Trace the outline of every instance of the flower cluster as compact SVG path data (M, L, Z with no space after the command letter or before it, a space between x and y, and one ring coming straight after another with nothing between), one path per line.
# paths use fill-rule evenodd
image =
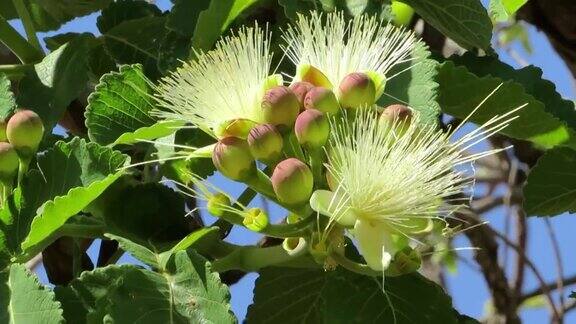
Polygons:
M454 131L445 132L433 126L422 123L417 112L403 104L380 107L376 104L385 92L390 72L396 65L414 60L414 48L422 45L412 33L379 22L376 18L358 17L348 21L340 14L321 15L314 13L307 17L300 16L297 23L284 32L284 53L296 65L296 73L288 83L271 68L270 35L258 26L241 29L238 34L222 39L213 51L197 54L197 58L161 81L157 89L157 98L162 107L157 113L165 119L185 121L213 136L217 140L212 155L213 164L224 176L244 183L303 219L318 215L316 225L299 235L310 241L310 250L319 262L330 263L333 252L342 255L343 233L349 233L371 270L385 271L396 261L412 253L424 235L432 230L436 219L441 221L462 204L460 194L468 191L472 183L468 166L474 160L494 152L465 154L471 146L505 127L510 120L507 116L496 117L458 140L450 140ZM270 225L259 209L251 211L237 203L233 205L229 197L200 190L203 194L194 196L209 200L209 211L220 218L238 206L245 210L235 214L245 217L241 224L262 232ZM268 166L261 171L258 163Z

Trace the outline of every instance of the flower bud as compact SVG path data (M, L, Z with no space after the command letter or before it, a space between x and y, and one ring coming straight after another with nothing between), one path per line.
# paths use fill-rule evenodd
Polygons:
M298 116L295 123L295 133L299 143L304 146L310 148L321 148L327 141L329 136L330 128L329 122L326 116L321 112L314 109L307 109Z
M274 191L280 202L290 205L297 205L306 203L309 199L312 193L313 187L313 176L309 167L298 159L294 158L288 158L288 159L281 161L275 168L272 175L271 180Z
M300 104L296 96L288 87L282 86L277 86L267 91L264 96L261 106L263 110L263 118L265 122L286 129L292 128L294 122L300 110Z
M376 98L376 87L374 82L367 74L355 72L347 75L341 82L339 86L340 95L339 100L342 107L347 108L356 108L374 105Z
M307 93L304 101L304 105L306 109L315 109L324 113L331 114L336 114L340 110L340 106L336 97L334 93L330 90L326 88L322 87L314 87Z
M9 141L13 146L21 157L25 158L29 158L34 155L42 139L44 132L44 128L43 123L39 116L34 112L29 110L20 110L13 115L8 121L6 129L6 134Z
M300 104L300 108L302 111L305 107L305 103L304 103L306 95L314 86L311 83L303 81L299 81L301 82L296 82L290 85L289 87L296 96L297 97Z
M251 120L245 119L236 119L234 120L227 121L221 124L214 130L215 134L218 138L222 138L231 136L240 138L244 139L248 136L249 130L257 124Z
M255 170L255 162L251 154L247 142L241 139L236 137L226 137L222 139L215 145L212 157L214 166L225 176L233 180L241 181L250 177Z
M380 125L387 127L392 127L394 124L394 131L398 137L404 134L412 119L412 113L411 109L404 105L400 104L394 104L385 108L380 116Z
M17 152L11 144L4 142L0 142L0 180L4 181L8 181L12 180L18 171L19 165L19 158Z
M259 208L251 208L245 213L243 221L243 225L247 228L253 231L258 232L262 231L268 226L269 222L269 218L265 211Z
M0 121L0 142L6 142L8 141L7 137L6 132L7 123L4 121Z
M283 142L283 138L273 125L269 124L262 124L254 127L249 132L247 140L250 150L254 158L265 163L271 163L279 159L282 154Z
M386 276L398 276L414 272L420 268L421 264L421 258L418 252L410 247L405 247L405 248L397 252L396 253L385 273Z
M217 193L211 196L207 202L207 209L210 214L216 217L221 217L226 211L226 207L231 206L231 202L228 196L222 193Z

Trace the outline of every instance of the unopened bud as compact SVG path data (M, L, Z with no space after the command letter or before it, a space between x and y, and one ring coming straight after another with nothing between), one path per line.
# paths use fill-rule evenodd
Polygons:
M304 103L307 93L315 86L308 82L300 81L301 82L296 82L290 85L289 87L296 96L297 97L300 104L300 108L302 111L305 107L305 103Z
M347 108L357 108L374 105L376 98L376 87L374 82L367 74L355 72L347 75L341 82L339 86L340 95L339 100L342 107Z
M411 109L404 105L400 104L394 104L385 108L380 116L380 124L386 127L392 127L394 124L394 129L395 133L399 136L403 135L407 128L411 122L412 118L412 113Z
M280 202L290 205L297 205L306 203L309 199L312 193L314 180L311 170L306 164L295 158L290 158L280 162L274 169L271 179L274 191Z
M0 142L0 181L9 181L13 179L17 172L19 167L19 158L17 152L11 144L4 142Z
M306 64L302 64L297 67L297 71L296 75L298 80L308 82L315 86L318 86L330 88L333 86L327 77L323 72L311 65Z
M6 134L9 141L22 158L29 158L35 154L42 139L44 132L44 128L43 123L39 116L34 112L30 110L20 110L13 115L8 121L6 129Z
M267 91L264 96L261 106L263 110L263 117L265 122L286 129L291 129L300 110L300 104L296 96L288 87L282 86L277 86Z
M259 208L250 208L244 216L243 223L244 226L252 231L259 232L263 230L268 226L269 222L269 218L266 212Z
M336 97L334 93L330 90L326 88L322 87L315 87L308 92L305 98L304 105L306 109L315 109L324 113L331 114L336 114L340 110L340 106Z
M255 122L247 119L236 119L234 120L226 121L218 126L214 131L216 136L219 138L230 137L228 136L238 137L244 139L247 137L249 132L256 124Z
M385 273L386 276L399 276L405 274L411 273L419 269L421 265L421 258L418 252L410 247L405 247L405 248L397 252L396 253Z
M301 113L296 120L295 125L295 133L299 143L305 147L314 148L320 148L327 142L330 131L330 126L327 117L320 111L313 109L307 109Z
M214 166L225 176L233 180L242 181L250 177L255 170L255 162L251 154L247 142L241 139L236 137L227 137L222 139L215 145L212 157Z
M231 207L231 202L228 196L222 193L217 193L212 195L207 202L207 209L210 214L216 217L222 217L226 211L227 207Z
M272 124L263 124L253 127L249 132L247 140L250 150L254 158L265 163L271 163L279 159L282 155L283 139L281 135Z

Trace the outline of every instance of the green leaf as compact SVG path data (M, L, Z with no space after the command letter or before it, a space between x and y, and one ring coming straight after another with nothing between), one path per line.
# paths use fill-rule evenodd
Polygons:
M191 54L191 48L192 40L189 36L185 36L175 31L169 31L165 36L160 45L158 63L158 69L164 74L181 66L183 62L188 60Z
M38 113L42 119L47 130L51 130L55 126L70 103L78 97L80 93L86 89L88 78L87 57L93 37L87 33L77 37L48 55L39 63L34 66L34 70L30 72L20 81L17 102L19 106L31 109Z
M437 101L437 91L438 85L435 80L437 73L437 62L429 58L431 54L423 44L419 43L417 47L413 50L413 55L416 59L412 61L396 65L389 75L399 74L386 83L385 93L377 103L381 106L386 106L395 103L403 103L408 105L421 113L421 121L427 123L436 123L440 111L440 107Z
M167 31L165 27L164 28L166 17L147 17L143 18L135 19L125 21L111 29L103 35L105 49L115 61L120 64L130 64L139 63L143 65L145 74L154 79L160 76L157 66L157 61L159 57L159 49L161 41L163 40Z
M524 209L529 216L537 215L540 216L551 216L567 212L576 213L576 151L566 148L557 148L548 151L539 159L537 164L529 173L526 184L524 188Z
M517 22L513 24L502 29L498 34L499 44L504 47L509 46L515 41L519 41L522 46L527 53L532 54L533 50L529 34L527 30L526 24L522 22Z
M509 20L528 0L490 0L489 7L489 11L491 16L495 21L500 22L504 22Z
M476 0L400 0L409 5L428 23L453 40L466 49L478 48L486 50L490 49L490 44L492 33L492 24L487 12L480 1Z
M107 204L104 211L104 217L108 230L113 234L122 236L148 248L155 252L164 252L172 247L172 243L185 237L189 231L189 219L185 218L186 212L184 198L170 188L158 183L146 183L127 186L120 191L114 194L114 196Z
M0 322L11 324L46 323L46 324L59 323L64 323L64 319L62 315L62 310L59 303L55 300L53 292L47 289L40 284L37 277L26 269L24 265L14 264L0 273Z
M194 1L182 0L173 0L173 5L170 12L167 16L166 27L171 30L185 36L191 37L194 33L200 13L208 8L211 1L209 0L198 0Z
M110 144L116 142L124 133L131 133L141 128L154 125L156 121L149 113L156 107L152 96L153 92L150 82L143 73L141 65L128 65L121 67L119 72L112 72L104 75L88 99L88 104L85 115L89 138L93 141L102 144ZM126 135L120 142L129 140L130 136Z
M254 303L248 308L247 323L275 322L288 323L457 323L457 314L453 311L450 297L443 292L442 288L418 274L413 274L396 277L385 278L385 292L383 292L381 278L363 276L341 269L326 272L322 270L279 268L267 268L260 272L254 291Z
M58 48L84 34L80 33L71 32L67 33L59 34L52 36L43 38L49 51L54 51L58 49ZM90 35L94 36L92 34L87 33L85 34Z
M345 0L341 1L337 0L279 0L278 2L284 9L284 13L289 19L294 20L297 18L297 14L307 14L312 10L322 10L328 12L340 11L349 17L357 16L363 14L367 14L377 16L382 19L388 21L392 19L393 15L391 9L390 1L368 0Z
M102 34L107 33L109 30L125 21L141 18L150 17L157 17L162 15L161 10L156 5L143 1L120 1L111 3L106 9L102 10L101 14L97 19L97 27Z
M22 185L22 194L25 198L26 208L20 213L18 222L26 224L29 217L34 217L28 235L22 244L22 249L26 251L50 236L70 218L80 212L123 174L119 169L128 162L127 156L95 143L86 143L84 139L75 138L70 143L58 142L55 147L38 157L38 167L42 172L34 170L29 172Z
M210 1L208 8L200 13L193 33L192 44L195 49L206 51L211 49L220 36L241 12L257 1L258 0L222 0L220 1Z
M542 74L541 70L532 66L517 70L493 58L478 58L469 55L441 64L437 80L439 84L439 103L445 112L459 118L465 118L492 92L501 85L500 89L492 95L472 117L471 121L481 125L496 115L501 115L525 104L528 105L514 114L518 116L502 133L513 138L531 141L541 147L548 148L559 145L564 145L576 148L576 114L573 103L562 99L551 82L541 78Z
M183 126L183 123L180 121L160 121L153 125L148 127L143 127L138 129L133 132L124 133L117 139L112 144L112 146L123 144L132 144L142 140L149 140L156 139L170 135L177 131L179 127Z
M14 96L11 90L11 83L4 73L0 73L0 119L4 120L12 114L16 108L16 104Z
M204 258L192 251L180 251L168 262L166 270L160 274L131 265L118 266L114 265L84 273L69 286L67 294L73 293L81 300L87 311L86 321L91 320L101 322L104 317L109 321L121 323L235 323L235 319L230 310L229 301L230 296L227 287L220 282L218 274L210 272L210 265ZM65 303L65 314L69 312Z
M77 17L84 16L107 7L113 0L23 0L28 9L36 30L43 31L56 30L63 24ZM0 1L0 14L7 20L19 18L11 1L7 0L5 1Z

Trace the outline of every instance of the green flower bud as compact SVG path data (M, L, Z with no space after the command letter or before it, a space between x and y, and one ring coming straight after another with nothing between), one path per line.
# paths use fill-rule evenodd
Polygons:
M44 132L44 128L43 123L39 116L34 112L29 110L20 110L13 115L9 120L7 124L6 131L7 138L22 158L30 158L35 154L42 139Z
M269 222L269 218L265 211L259 208L250 208L244 216L243 223L244 226L252 231L259 232L263 230L268 226Z
M295 158L288 158L288 159L281 161L275 168L272 175L271 180L274 191L280 202L290 205L297 205L306 203L309 199L312 193L314 180L311 170L306 164Z
M397 252L396 253L385 273L386 276L398 276L414 272L420 268L421 264L421 258L419 253L415 250L410 247L405 247L405 248Z
M408 26L410 23L414 14L413 8L408 5L398 1L393 0L391 4L391 10L394 17L393 20L394 24L398 26Z
M221 217L226 211L226 207L231 206L231 202L228 196L222 193L217 193L211 196L207 202L207 209L210 214L216 217Z
M339 100L342 107L347 108L356 108L374 105L376 98L376 87L374 82L367 74L355 72L347 75L341 82L339 86L340 95Z
M245 139L248 135L249 131L257 124L254 121L246 119L236 119L225 122L220 125L214 130L215 134L218 138L222 138L231 136L240 138Z
M307 109L300 114L296 120L295 125L295 133L299 143L304 146L310 148L320 148L327 142L330 131L330 126L327 117L320 111L313 109Z
M0 142L6 142L8 141L7 137L6 132L7 123L4 121L0 121Z
M331 83L325 74L318 69L311 65L305 64L297 66L296 77L298 80L307 82L315 86L319 86L329 88L333 88Z
M255 162L251 154L247 142L237 137L227 137L222 139L215 145L212 157L214 166L225 176L233 180L242 181L248 178L252 175L256 168Z
M278 160L282 156L283 138L273 125L269 124L263 124L253 127L249 132L247 140L250 150L254 158L265 163L272 163Z
M308 82L300 81L301 82L296 82L290 85L289 87L296 96L297 97L300 104L300 108L302 111L305 107L305 103L304 103L306 95L313 87L315 86Z
M296 118L300 110L300 104L296 96L288 87L282 86L277 86L267 91L264 96L261 106L263 110L263 118L265 122L284 129L291 129Z
M304 105L306 109L315 109L322 112L329 114L336 114L340 110L340 106L336 97L334 93L330 90L326 88L322 87L314 87L307 93L304 101Z
M17 152L11 144L4 142L0 142L0 180L4 182L8 182L12 180L16 175L18 171L19 165L19 158Z

